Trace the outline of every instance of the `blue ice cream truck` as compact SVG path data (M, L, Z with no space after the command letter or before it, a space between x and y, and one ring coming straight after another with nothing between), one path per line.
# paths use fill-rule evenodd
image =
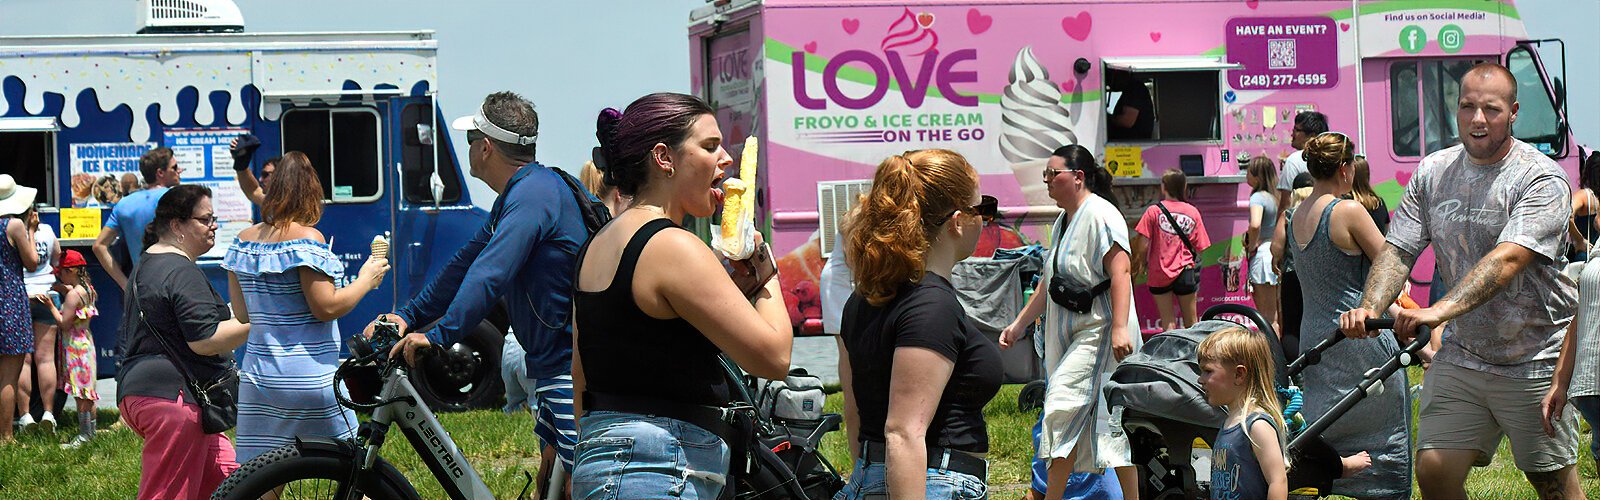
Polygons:
M251 167L258 173L264 159L292 150L305 152L315 166L324 189L325 213L319 226L352 277L368 255L374 235L390 235L392 270L384 283L339 323L342 338L360 332L371 318L400 306L430 280L484 221L488 213L472 203L437 105L437 43L431 31L339 33L243 33L240 26L203 19L206 13L148 8L143 31L136 35L0 37L0 103L0 170L37 189L42 221L59 232L62 249L76 249L89 259L101 314L91 324L99 354L99 377L114 376L122 294L89 249L119 198L142 187L138 156L157 146L171 147L182 168L182 182L210 186L220 227L215 248L199 260L217 290L226 292L228 281L219 261L236 234L260 215L237 184L228 151L230 139L249 132L264 142ZM503 391L498 372L507 316L498 309L459 345L433 360L416 382L435 408L458 409L495 405Z

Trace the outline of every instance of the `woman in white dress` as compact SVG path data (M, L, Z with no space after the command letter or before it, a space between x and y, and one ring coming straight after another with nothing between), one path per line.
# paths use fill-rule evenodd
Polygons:
M1117 206L1090 191L1098 167L1091 152L1081 146L1071 145L1057 149L1048 161L1043 177L1050 195L1064 211L1054 224L1052 255L1037 289L1017 319L1002 332L1001 347L1008 348L1042 315L1046 316L1043 331L1047 385L1038 457L1048 461L1047 498L1061 498L1071 472L1101 472L1108 467L1114 468L1127 498L1137 498L1138 483L1126 435L1110 415L1102 394L1103 384L1121 360L1136 350L1139 341L1135 310L1132 301L1128 225Z

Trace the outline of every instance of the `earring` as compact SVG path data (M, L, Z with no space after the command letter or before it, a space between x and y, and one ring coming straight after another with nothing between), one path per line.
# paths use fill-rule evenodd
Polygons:
M669 167L668 170L667 176L668 178L672 178L675 174L675 168L673 167Z

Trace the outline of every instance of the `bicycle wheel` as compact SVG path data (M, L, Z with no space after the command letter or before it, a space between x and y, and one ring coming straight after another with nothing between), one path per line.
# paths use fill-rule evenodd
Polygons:
M336 499L347 485L350 472L355 466L353 455L321 452L306 455L297 445L286 445L262 455L244 464L227 478L212 496L212 500L255 500L261 498L274 498L271 494L276 491L276 498L286 500ZM368 498L376 500L399 499L407 500L420 498L404 476L390 464L380 458L374 463L374 468L364 473L351 485L356 493L351 498Z

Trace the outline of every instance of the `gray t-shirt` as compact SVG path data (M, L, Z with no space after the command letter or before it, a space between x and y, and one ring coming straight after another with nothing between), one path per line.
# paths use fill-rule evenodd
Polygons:
M1471 163L1460 144L1424 157L1394 215L1387 242L1415 256L1431 243L1435 253L1437 272L1434 285L1453 289L1483 257L1500 243L1515 243L1541 255L1496 296L1448 324L1436 361L1502 376L1518 378L1551 377L1566 327L1573 318L1576 295L1575 283L1559 271L1571 211L1569 182L1561 167L1534 148L1517 140L1505 160L1485 167Z
M1296 151L1283 160L1278 182L1277 189L1281 191L1292 191L1294 179L1301 174L1309 172L1303 156L1303 151Z
M1266 191L1256 191L1251 194L1249 201L1250 206L1261 206L1263 210L1259 234L1259 243L1271 243L1278 222L1277 215L1277 194ZM1253 255L1253 249L1246 249L1247 255Z

